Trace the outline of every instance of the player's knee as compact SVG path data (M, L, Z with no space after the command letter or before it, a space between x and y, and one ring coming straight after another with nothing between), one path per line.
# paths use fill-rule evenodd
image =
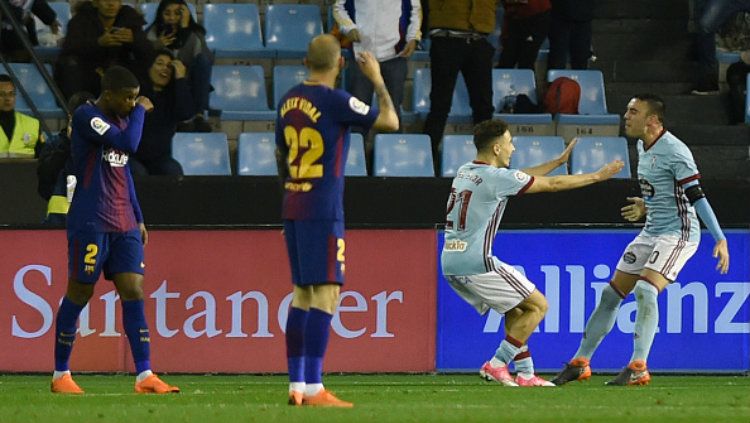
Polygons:
M84 305L88 303L93 294L94 288L94 284L85 284L74 280L70 280L66 292L66 297L71 301L76 304L80 305Z
M326 284L324 285L318 285L314 287L310 306L324 311L330 314L333 314L337 306L340 293L340 285L336 284Z

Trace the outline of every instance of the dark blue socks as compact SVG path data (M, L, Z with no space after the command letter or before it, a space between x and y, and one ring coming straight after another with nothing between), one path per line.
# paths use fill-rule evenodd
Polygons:
M72 351L73 344L76 334L77 329L76 324L80 314L85 305L78 305L69 300L66 295L63 299L57 314L55 332L56 339L54 351L55 361L55 371L69 371L69 361Z
M290 382L305 382L305 330L309 312L292 306L289 313L286 326L286 343L289 379Z
M318 384L322 383L322 370L323 360L328 342L331 321L333 316L319 309L311 308L308 313L307 322L305 330L304 344L305 352L305 366L304 370L305 376L305 382L308 384Z
M144 300L132 300L130 301L122 301L123 319L123 326L129 341L134 361L137 374L150 369L150 336L148 327L145 320L144 305Z

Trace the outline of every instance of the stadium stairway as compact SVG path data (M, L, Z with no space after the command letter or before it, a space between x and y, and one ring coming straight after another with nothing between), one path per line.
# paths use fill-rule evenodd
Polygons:
M596 5L593 27L593 43L596 60L590 68L602 70L604 76L608 111L623 114L626 104L634 93L651 92L661 95L665 99L667 107L666 127L690 145L703 177L721 179L750 179L750 125L729 125L726 85L721 83L722 93L717 96L696 96L689 94L696 65L691 56L689 0L632 0L624 2L620 0L599 0ZM631 157L635 157L635 145L631 142ZM720 81L724 79L725 65L721 70Z

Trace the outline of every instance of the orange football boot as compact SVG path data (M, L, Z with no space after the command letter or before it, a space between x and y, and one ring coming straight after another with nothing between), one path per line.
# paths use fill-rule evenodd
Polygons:
M321 389L316 395L312 396L308 396L304 397L302 401L302 405L309 406L333 407L346 408L353 408L353 403L344 401L337 398L334 394L329 391L325 389Z
M51 392L55 393L70 394L83 394L84 392L76 383L73 379L70 373L65 373L64 375L56 379L51 382Z
M152 374L140 382L136 382L134 388L136 393L153 393L157 394L178 393L181 391L178 387L169 385L158 378L155 374Z

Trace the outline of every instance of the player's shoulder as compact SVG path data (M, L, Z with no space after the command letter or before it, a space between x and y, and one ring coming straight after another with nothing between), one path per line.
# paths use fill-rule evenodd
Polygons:
M663 141L662 147L670 153L672 154L676 154L680 156L687 156L692 157L692 153L687 145L675 135L668 131L663 135L661 142Z
M94 131L100 135L102 135L108 131L112 124L97 106L91 103L86 103L75 109L73 117L73 128L81 129L84 127L89 127Z

